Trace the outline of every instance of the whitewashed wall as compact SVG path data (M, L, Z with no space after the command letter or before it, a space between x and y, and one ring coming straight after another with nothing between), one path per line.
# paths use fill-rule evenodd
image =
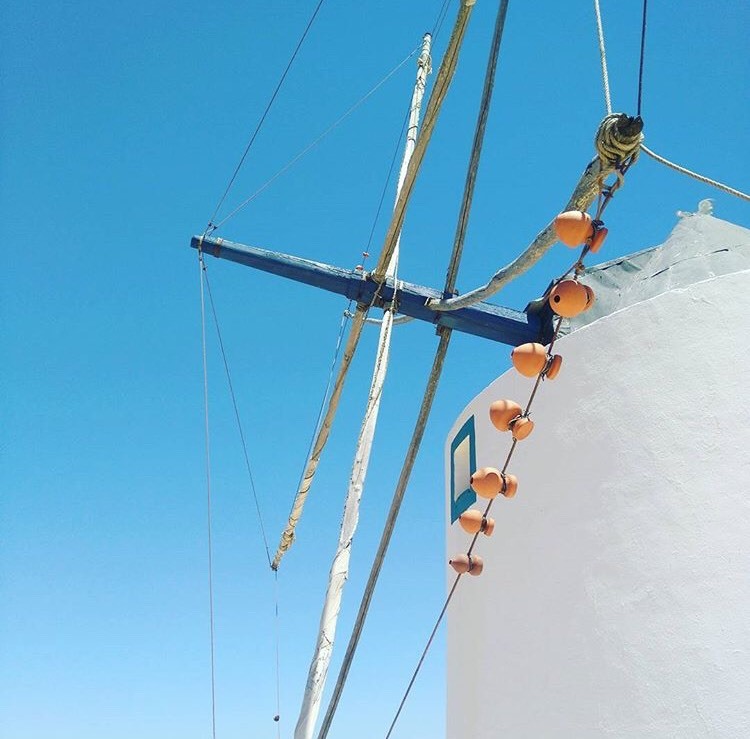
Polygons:
M498 525L492 539L481 538L476 551L485 558L485 572L478 578L463 577L448 613L448 739L586 737L750 737L750 330L750 271L743 271L675 290L612 314L560 340L557 350L565 359L559 378L543 384L533 409L534 433L520 444L509 470L520 478L516 499L497 499L492 509ZM492 429L485 411L492 400L507 397L525 403L533 381L510 371L484 390L457 419L447 445L472 411L477 412L477 466L502 464L511 438ZM469 537L455 524L447 529L447 555L466 550Z

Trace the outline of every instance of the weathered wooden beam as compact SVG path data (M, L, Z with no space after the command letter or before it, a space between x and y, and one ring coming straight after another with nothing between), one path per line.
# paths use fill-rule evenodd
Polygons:
M427 287L389 279L380 284L363 271L346 269L294 256L236 243L213 237L192 237L191 246L197 249L200 245L204 253L340 294L356 302L381 308L392 302L395 294L398 313L417 319L513 346L530 341L545 341L549 328L535 315L482 302L450 312L439 312L428 307L428 301L444 298L440 291Z

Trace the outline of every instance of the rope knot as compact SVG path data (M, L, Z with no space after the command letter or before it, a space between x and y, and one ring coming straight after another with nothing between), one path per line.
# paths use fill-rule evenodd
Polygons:
M595 148L602 163L611 168L617 168L628 159L637 155L643 140L643 122L640 116L631 117L623 113L614 113L606 116L602 121L597 131L595 139Z

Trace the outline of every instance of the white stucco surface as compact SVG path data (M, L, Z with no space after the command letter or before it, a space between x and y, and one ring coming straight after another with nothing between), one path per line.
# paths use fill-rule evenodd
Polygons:
M533 408L534 433L519 445L509 470L520 478L515 499L497 498L490 513L498 521L493 538L481 537L476 550L486 561L483 575L463 578L448 611L448 700L447 735L449 739L633 737L639 739L675 737L750 737L750 382L747 321L750 310L750 271L742 271L665 293L602 318L561 339L554 350L565 358L559 378L543 383ZM458 418L446 446L471 413L475 413L478 466L502 466L511 438L492 429L486 410L493 400L508 397L524 405L534 381L510 371L483 390ZM465 551L471 537L448 523L447 556Z

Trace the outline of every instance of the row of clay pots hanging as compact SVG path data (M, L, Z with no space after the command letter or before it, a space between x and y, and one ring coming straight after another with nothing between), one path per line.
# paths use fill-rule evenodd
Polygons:
M483 558L471 553L478 534L492 536L496 521L486 515L498 494L510 499L515 496L519 484L516 476L494 467L484 467L475 471L470 479L470 486L477 496L490 501L484 513L475 509L469 509L460 515L458 521L463 530L474 537L468 553L456 555L448 561L450 565L458 574L480 575L484 567ZM588 252L598 252L608 232L602 221L592 219L589 214L581 211L565 211L555 218L554 227L559 240L570 247L584 246L582 257ZM540 343L525 343L514 348L510 356L514 367L524 377L554 380L559 374L562 364L562 356L550 353L560 327L558 322L549 350ZM571 279L564 276L555 283L548 296L549 306L561 318L572 318L589 309L593 304L595 297L593 289L578 282L578 268ZM527 438L534 429L534 423L529 417L529 409L524 410L516 401L501 399L493 402L489 408L490 421L499 432L511 432L514 444ZM515 446L509 452L505 467L509 462ZM583 267L580 259L575 268Z

